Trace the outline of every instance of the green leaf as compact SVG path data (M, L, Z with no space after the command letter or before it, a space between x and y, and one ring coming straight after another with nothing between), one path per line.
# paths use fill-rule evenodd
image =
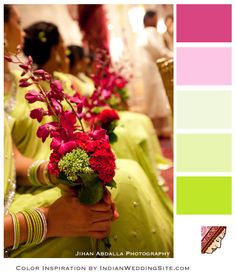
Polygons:
M114 120L116 121L112 121L109 127L109 131L113 131L118 125L118 120Z
M97 203L102 199L104 191L104 187L102 186L100 182L93 182L95 183L91 183L88 185L81 187L79 191L78 192L78 197L81 203L87 205L92 205Z
M120 102L120 99L114 96L112 96L107 100L109 101L107 101L110 106L113 107L117 106Z
M123 88L121 89L117 89L117 91L120 95L122 99L122 101L127 101L125 100L129 99L129 94L127 88Z
M92 113L96 113L97 114L101 113L104 108L102 107L93 107L91 111Z
M116 142L118 138L116 134L113 132L109 132L108 134L109 138L109 142L112 143Z
M106 185L107 186L111 188L116 188L117 186L115 181L113 179L111 182Z
M79 176L82 179L84 186L87 186L91 184L91 183L95 183L99 182L99 178L98 178L97 174L93 173L95 174L86 174L80 173Z

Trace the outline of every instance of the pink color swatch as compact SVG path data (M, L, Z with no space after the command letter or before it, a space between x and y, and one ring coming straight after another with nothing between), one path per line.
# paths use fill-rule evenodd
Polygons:
M177 50L177 85L232 85L232 52L231 48L211 47L178 47Z
M232 20L231 5L219 4L185 4L181 5L177 5L177 42L232 42Z

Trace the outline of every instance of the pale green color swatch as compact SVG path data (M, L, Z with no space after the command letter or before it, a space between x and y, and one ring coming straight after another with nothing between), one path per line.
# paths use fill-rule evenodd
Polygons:
M177 177L177 186L176 190L177 200L177 214L187 215L198 214L210 214L214 215L227 214L232 214L232 177L190 177Z
M176 168L178 172L231 172L232 164L232 136L229 134L178 134L176 137L176 155L177 159Z
M227 129L232 127L232 91L177 91L176 95L177 109L177 128L186 129Z

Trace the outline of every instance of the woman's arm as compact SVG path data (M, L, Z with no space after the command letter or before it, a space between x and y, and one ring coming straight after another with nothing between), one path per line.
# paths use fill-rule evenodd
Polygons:
M38 209L44 214L47 224L47 232L45 238L60 237L72 237L89 236L97 239L101 239L105 237L109 234L112 220L114 220L113 208L112 208L111 204L105 203L104 201L94 205L84 205L79 202L78 198L72 195L64 195L58 199L51 205L48 207ZM11 215L4 216L4 248L8 248L14 244L14 226ZM20 212L15 214L19 221L20 237L20 244L24 244L27 240L28 236L28 230L26 221L24 215Z
M13 245L14 239L14 229L12 219L13 218L9 215L8 215L4 217L4 248L7 248ZM19 213L16 215L19 221L20 225L20 243L22 243L26 242L27 238L27 228L25 220L23 215Z
M30 158L23 156L14 144L13 145L13 149L15 158L15 162L17 179L17 184L27 186L32 186L27 175L28 171L28 169L34 162L34 160ZM37 173L37 177L42 186L46 186L49 185L48 180L45 180L45 178L43 172L48 163L48 162L44 161L39 167ZM52 185L56 185L60 182L59 181L55 176L48 173L49 175L49 180Z

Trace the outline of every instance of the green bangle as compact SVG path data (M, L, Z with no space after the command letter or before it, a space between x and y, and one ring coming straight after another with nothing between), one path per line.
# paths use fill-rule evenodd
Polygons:
M43 212L37 208L34 210L40 215L43 226L43 233L40 241L38 242L41 243L45 240L47 232L47 221L45 216Z
M30 245L36 245L40 243L45 239L47 231L47 224L45 216L39 209L27 209L27 210L20 212L24 215L26 222L28 233L27 240L25 244L22 246L26 247Z
M19 220L15 213L10 213L11 219L12 217L13 227L14 238L12 250L16 250L19 246L20 242L20 227Z
M49 178L48 166L47 162L44 166L43 171L43 177L45 184L49 186L49 185L53 185L52 184Z
M42 186L41 182L38 179L38 170L41 164L42 164L46 161L44 160L37 160L31 164L28 168L27 172L27 176L30 183L34 186Z
M38 244L41 239L42 235L42 225L40 217L36 211L34 210L26 210L26 211L29 215L31 219L33 228L33 235L31 244Z
M31 220L29 214L25 211L20 212L24 215L26 222L28 234L26 243L22 246L26 247L30 245L32 241L33 235L33 228Z

